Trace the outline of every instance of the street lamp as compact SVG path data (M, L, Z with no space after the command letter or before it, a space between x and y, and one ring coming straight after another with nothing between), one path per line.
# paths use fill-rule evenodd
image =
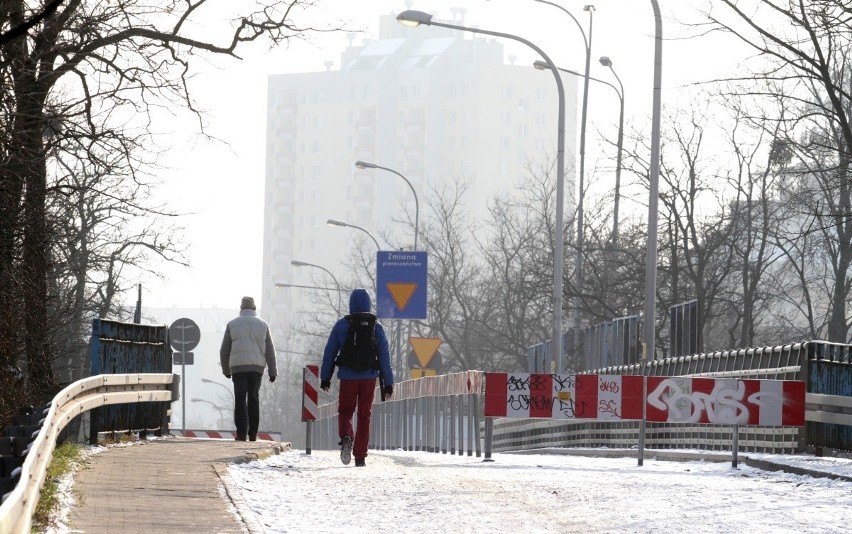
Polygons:
M345 222L332 219L328 219L327 224L331 226L348 227L360 230L368 235L374 242L376 246L377 250L382 250L378 242L374 236L370 232L363 228L359 226L351 224Z
M620 88L609 82L590 76L589 79L606 85L613 89L616 93L620 102L619 133L618 132L615 190L614 215L612 242L616 242L618 235L618 219L620 192L620 176L622 156L623 132L624 102L624 97L623 86L617 75L616 75ZM542 61L538 60L533 63L533 67L539 70L545 70L549 67ZM585 75L569 69L559 68L561 72L580 77ZM604 56L599 59L602 65L611 67L612 63L608 57Z
M538 53L546 62L554 76L557 86L559 104L558 115L557 146L557 183L556 216L554 247L553 318L551 348L552 355L558 360L558 371L562 372L562 339L561 335L564 244L563 214L564 192L565 99L562 81L557 68L547 55L538 47L529 41L515 35L437 22L432 20L432 15L423 12L412 10L405 10L397 16L397 20L404 25L415 27L422 24L511 39L523 43Z
M297 260L292 260L291 265L298 267L313 267L324 271L330 275L334 281L337 289L338 295L338 301L337 312L339 316L341 312L340 285L335 276L327 269L321 266L314 264Z
M227 411L227 409L223 408L216 404L212 402L205 399L197 398L190 399L192 403L205 403L209 404L219 411L220 419L220 430L224 430L225 428L223 410Z
M234 394L230 388L218 382L205 378L201 378L201 383L206 383L213 384L225 389L228 394L233 402L235 402Z
M623 85L619 77L613 68L612 60L606 56L602 56L599 60L601 65L608 67L618 82L620 90L616 89L620 100L619 129L617 144L617 154L616 167L613 224L613 228L611 238L613 245L617 242L619 233L618 229L619 221L620 183L620 176L622 164L623 131L624 109L624 90Z
M347 289L343 289L335 287L327 287L308 285L304 285L285 283L278 282L273 285L279 288L295 288L310 289L328 291L338 291L342 293L348 291Z
M645 345L645 356L654 359L655 355L655 304L657 276L658 216L660 153L661 101L662 39L662 20L658 0L651 0L655 21L655 45L652 106L651 155L649 174L649 203L646 266L646 298L644 331Z
M417 250L417 246L419 226L419 204L418 197L414 188L410 181L403 175L395 170L372 163L358 160L355 163L356 168L361 169L379 169L387 171L397 175L405 181L413 193L415 202L415 225L414 248L415 252ZM377 248L379 248L377 242Z
M583 272L584 224L584 208L585 144L590 72L591 50L594 6L589 4L585 5L583 10L589 13L589 30L588 37L576 17L563 7L547 0L534 0L534 1L556 7L571 17L580 31L583 38L585 50L585 67L583 101L582 105L579 160L579 183L577 201L577 253L575 257L575 264L576 292L574 308L574 357L578 358L580 339L581 311L581 296L584 277Z

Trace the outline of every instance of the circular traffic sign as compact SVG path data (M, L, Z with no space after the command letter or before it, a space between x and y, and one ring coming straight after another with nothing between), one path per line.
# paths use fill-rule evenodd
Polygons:
M181 318L174 321L169 328L169 333L170 343L173 349L178 352L189 352L197 346L200 340L200 330L197 324L192 320L188 318Z

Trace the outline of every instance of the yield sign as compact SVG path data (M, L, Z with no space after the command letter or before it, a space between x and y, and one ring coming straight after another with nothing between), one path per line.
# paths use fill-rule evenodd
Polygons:
M413 348L414 351L421 368L427 368L442 342L441 338L428 338L410 337L409 342Z
M389 282L386 285L391 296L398 309L401 311L405 310L411 297L417 289L417 283Z

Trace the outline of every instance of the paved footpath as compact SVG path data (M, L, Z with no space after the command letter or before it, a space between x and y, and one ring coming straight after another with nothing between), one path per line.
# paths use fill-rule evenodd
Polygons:
M124 447L112 447L89 458L87 465L75 474L73 489L77 503L70 512L68 520L71 532L92 534L103 533L199 532L212 533L241 533L258 531L253 517L236 518L226 499L238 499L223 490L223 477L227 477L227 464L250 461L276 454L288 448L289 444L268 441L240 442L229 440L204 440L170 437L165 439L151 440Z

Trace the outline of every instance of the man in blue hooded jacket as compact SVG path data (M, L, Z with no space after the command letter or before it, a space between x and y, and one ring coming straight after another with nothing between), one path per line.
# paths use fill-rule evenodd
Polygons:
M372 368L361 370L353 369L338 361L341 350L346 342L350 327L350 317L370 319L375 321L375 317L371 312L371 298L364 288L356 288L351 293L349 306L350 314L338 320L333 327L325 347L320 375L322 390L328 392L335 366L339 363L337 375L339 380L338 422L341 450L341 461L348 465L354 452L356 466L360 467L365 466L369 440L371 411L377 379L381 373L384 385L382 393L384 400L392 396L394 383L387 338L382 323L375 322L375 348L378 361L378 369ZM357 408L357 432L353 432L352 418Z

